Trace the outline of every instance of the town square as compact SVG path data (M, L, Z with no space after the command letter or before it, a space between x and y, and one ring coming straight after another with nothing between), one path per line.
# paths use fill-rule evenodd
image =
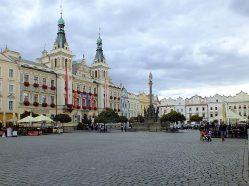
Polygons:
M126 1L116 0L71 1L65 0L20 0L2 0L0 4L0 106L0 185L160 185L218 185L249 185L248 155L249 111L249 80L248 76L249 42L249 3L242 0L221 0L201 2L197 0L160 0L156 2L150 0Z
M199 142L199 131L193 130L189 130L182 133L148 132L130 132L122 133L119 131L113 130L108 133L83 132L81 133L66 133L59 135L52 135L35 137L5 138L0 140L1 152L0 165L1 163L0 175L1 185L111 185L187 185L191 186L200 185L243 185L248 185L247 158L245 151L247 143L244 139L228 139L224 142L215 137L212 142Z

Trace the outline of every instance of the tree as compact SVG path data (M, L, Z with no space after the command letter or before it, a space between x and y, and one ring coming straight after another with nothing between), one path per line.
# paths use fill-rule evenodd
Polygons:
M22 119L26 117L31 115L32 117L36 117L40 115L32 112L26 111L20 115L21 120Z
M142 115L138 115L137 117L137 121L141 123L143 123L145 120L143 116Z
M59 114L55 116L54 121L58 121L62 123L62 124L65 123L71 122L71 117L67 114Z
M172 123L180 121L181 122L185 121L186 119L184 115L180 113L175 111L171 111L170 113L166 114L163 115L160 119L160 120L163 124L163 122L168 122Z
M97 116L95 118L94 122L97 123L105 123L103 124L117 122L119 121L119 115L111 109L107 109L109 110L103 111Z
M201 117L198 115L194 115L190 117L190 121L197 122L198 122L202 121L203 117Z
M82 121L83 124L91 124L91 119L88 118L86 114L84 114Z
M128 120L126 116L119 116L119 122L124 123L126 123Z

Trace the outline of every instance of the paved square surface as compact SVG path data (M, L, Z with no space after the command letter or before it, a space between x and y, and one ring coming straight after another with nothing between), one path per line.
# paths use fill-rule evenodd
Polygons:
M198 185L247 185L245 175L243 178L244 160L243 158L245 146L247 142L243 139L227 139L224 143L219 139L215 139L211 142L203 142L199 141L199 131L184 131L184 133L168 134L170 133L138 132L131 132L123 133L119 132L105 133L92 133L88 132L41 136L35 137L0 138L0 185L110 185L187 185L191 186Z

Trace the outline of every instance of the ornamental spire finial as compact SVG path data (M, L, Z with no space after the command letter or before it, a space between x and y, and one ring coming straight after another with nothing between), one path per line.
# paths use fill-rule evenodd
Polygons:
M101 29L100 25L99 28L99 36L100 38Z

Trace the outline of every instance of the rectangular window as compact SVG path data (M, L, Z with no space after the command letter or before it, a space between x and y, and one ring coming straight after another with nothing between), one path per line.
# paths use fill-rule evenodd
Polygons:
M197 112L199 110L197 106L196 109Z
M13 94L14 92L14 85L10 84L9 85L9 94Z
M246 105L244 105L243 108L246 109Z
M210 117L213 117L213 114L210 114Z
M51 104L54 104L55 97L53 96L49 97L51 98Z
M241 109L241 105L239 105L239 109Z
M46 103L46 96L44 94L42 97L42 103Z
M34 102L38 102L38 94L35 94L34 97Z
M215 110L217 110L217 107L215 107Z
M38 76L34 76L34 83L38 84Z
M77 85L77 90L80 90L80 85Z
M94 92L96 95L96 88L94 88Z
M51 86L55 86L55 81L53 80L51 80Z
M215 113L215 116L218 116L218 113Z
M229 106L229 109L231 109L231 106Z
M12 78L13 78L14 70L13 69L9 69L9 77Z
M191 108L189 108L189 111L191 111Z
M212 106L211 108L210 106L210 110L213 110Z
M83 91L85 91L85 86L83 86Z
M24 101L29 101L29 94L28 93L24 93L23 95Z
M13 101L9 101L9 110L13 110Z
M202 107L202 111L205 111L205 107Z
M183 109L181 109L181 112L183 112Z
M89 87L89 94L91 91L91 87Z
M30 75L26 74L24 76L24 82L29 82L29 76Z
M46 85L46 78L43 78L43 85Z
M202 114L202 117L205 118L205 114Z

